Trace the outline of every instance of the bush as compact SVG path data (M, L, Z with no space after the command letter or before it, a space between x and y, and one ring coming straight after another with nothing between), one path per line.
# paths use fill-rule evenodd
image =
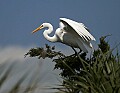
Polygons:
M110 49L110 45L105 40L105 38L108 36L104 36L100 38L100 44L98 44L98 50L94 51L93 56L92 54L91 58L87 58L86 53L82 53L74 54L67 56L61 53L60 51L56 52L54 46L52 47L48 45L47 44L45 48L32 48L25 56L29 55L30 57L34 57L38 56L38 58L44 58L49 57L47 58L52 58L54 63L56 63L54 69L60 69L61 71L60 75L63 79L62 85L59 89L58 87L59 93L81 93L79 92L86 93L120 93L120 57L118 52L115 54L113 54L113 50L115 49Z

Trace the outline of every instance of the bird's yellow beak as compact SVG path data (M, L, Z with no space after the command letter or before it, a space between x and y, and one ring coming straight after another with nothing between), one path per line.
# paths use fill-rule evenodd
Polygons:
M43 27L43 25L40 26L31 32L34 33L42 29Z

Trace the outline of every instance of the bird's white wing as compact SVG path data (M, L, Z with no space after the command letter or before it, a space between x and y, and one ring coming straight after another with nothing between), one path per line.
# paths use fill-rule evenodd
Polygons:
M88 42L92 40L96 40L95 39L87 30L84 24L83 23L79 23L66 18L60 18L60 21L65 23L71 27L84 41L85 39L85 42ZM64 26L63 24L62 27Z

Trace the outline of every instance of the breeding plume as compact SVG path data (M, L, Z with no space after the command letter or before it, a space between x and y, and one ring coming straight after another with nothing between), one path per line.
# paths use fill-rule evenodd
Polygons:
M49 41L54 42L60 42L67 45L72 47L74 48L78 48L82 50L82 51L87 53L88 51L87 47L88 49L88 47L92 49L93 47L91 43L89 42L96 39L89 33L87 26L86 28L85 25L83 23L79 23L69 19L65 18L60 18L60 24L59 22L60 27L58 28L57 29L54 35L55 36L50 37L49 35L53 30L53 26L49 23L44 23L41 25L36 29L31 33L33 33L37 32L39 30L47 27L48 29L43 32L44 37Z

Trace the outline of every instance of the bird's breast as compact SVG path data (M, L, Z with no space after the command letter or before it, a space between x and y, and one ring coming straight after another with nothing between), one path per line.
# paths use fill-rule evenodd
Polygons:
M70 34L66 33L65 33L59 38L61 39L61 43L63 43L70 46L77 48L78 48L78 45L76 41L77 38Z

